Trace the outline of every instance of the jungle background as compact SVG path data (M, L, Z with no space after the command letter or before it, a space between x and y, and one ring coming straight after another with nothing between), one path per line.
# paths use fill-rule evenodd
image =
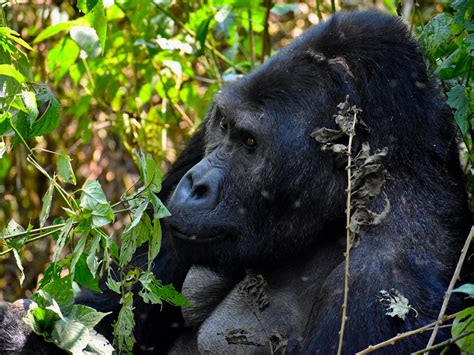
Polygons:
M459 128L460 153L470 192L472 183L472 122L474 107L472 84L474 45L473 2L466 0L445 1L383 0L310 0L306 2L274 0L144 0L0 1L0 230L4 230L0 236L0 302L31 296L46 273L51 280L68 274L65 270L86 265L90 272L99 270L92 259L83 260L84 251L94 247L87 241L81 242L81 236L91 235L119 265L124 266L133 247L125 252L118 242L125 230L129 232L139 224L156 231L157 226L142 216L145 205L153 204L157 222L161 205L155 201L141 199L144 191L154 186L152 194L159 189L159 182L147 176L151 169L162 175L179 154L187 140L204 118L212 96L222 85L237 79L259 65L309 27L325 20L336 11L374 9L402 17L418 38L430 69L446 96ZM99 182L91 188L106 200L95 205L80 193L86 190L85 179ZM99 214L100 221L91 219L80 211L79 205ZM124 206L124 194L134 190L137 202ZM71 220L72 237L61 233L62 226L68 226L68 215ZM73 280L93 289L93 283L78 277ZM138 180L146 183L143 190L136 187Z

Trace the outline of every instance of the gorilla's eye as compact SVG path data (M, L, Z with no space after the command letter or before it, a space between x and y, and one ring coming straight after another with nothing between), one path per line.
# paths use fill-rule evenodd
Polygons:
M220 120L219 124L221 129L225 131L227 131L230 127L229 122L224 118L226 117L222 117Z
M255 148L256 144L256 142L255 138L249 135L245 137L243 142L246 147L249 148Z

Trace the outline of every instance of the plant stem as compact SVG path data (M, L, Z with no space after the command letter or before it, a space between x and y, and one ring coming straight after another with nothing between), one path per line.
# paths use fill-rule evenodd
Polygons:
M40 233L43 231L53 229L60 229L65 226L65 223L60 224L52 225L40 228L33 229L29 231L26 231L9 235L6 236L1 239L5 240L13 238L28 235Z
M27 240L24 244L25 245L29 244L40 239L42 239L48 236L57 232L57 230L53 230L46 233L32 238ZM0 252L0 256L3 256L9 253L13 250L13 248L9 248L4 251Z
M474 234L474 227L471 227L470 232L461 251L461 255L460 256L454 272L447 290L444 296L443 304L439 313L437 323L434 328L430 338L426 347L429 348L433 346L434 342L440 326L442 324L444 315L446 311L453 289L459 277L463 263L467 254L468 250L473 238Z
M422 354L429 353L429 351L436 350L447 346L454 343L459 340L474 333L474 329L461 334L455 338L451 338L447 340L432 346L416 352L412 353L412 355Z
M250 54L251 64L252 70L255 66L255 61L254 42L254 38L252 20L252 13L250 7L248 10L248 16L249 36L249 48Z
M371 345L365 349L356 353L356 355L362 355L367 354L380 349L387 346L392 345L399 341L411 336L425 332L431 330L433 326L436 326L439 322L438 320L436 321L414 330L408 331L404 333L398 334L394 337L380 343L373 345ZM454 318L460 313L456 313L451 315L443 317L443 322Z
M347 171L347 191L346 214L346 240L345 261L344 290L344 298L342 306L342 310L341 325L339 333L338 355L342 353L343 340L347 315L348 296L349 286L349 271L350 251L352 243L351 238L350 224L351 212L351 191L352 187L351 176L351 171L352 157L351 153L353 137L355 134L355 128L357 120L357 113L354 113L351 131L349 135L349 140L347 148L347 154L348 160L346 169Z

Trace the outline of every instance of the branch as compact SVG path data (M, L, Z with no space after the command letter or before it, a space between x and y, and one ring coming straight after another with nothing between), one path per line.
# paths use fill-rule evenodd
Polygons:
M443 321L443 317L446 311L453 289L456 283L459 278L462 266L468 251L470 245L474 236L474 227L471 227L470 232L461 251L461 255L460 256L446 293L445 292L443 303L440 312L438 316L438 321L434 328L430 338L426 347L429 348L433 346L436 336L438 332L439 328Z
M351 154L353 138L355 134L355 128L357 121L357 112L355 112L353 118L352 127L349 136L349 140L347 148L347 154L348 160L346 169L347 171L347 191L346 214L346 237L345 264L344 289L344 299L342 307L341 327L339 333L338 355L342 354L343 336L344 338L345 325L347 318L348 290L349 292L349 263L351 244L351 233L350 229L351 209L351 192L352 188L351 173L352 158Z
M429 353L429 351L438 349L443 348L449 345L454 343L459 340L472 334L474 334L474 330L472 330L461 334L454 338L451 338L447 340L432 346L416 352L412 353L412 355L422 354Z
M433 326L439 325L439 320L436 321L419 328L404 333L398 334L394 337L380 343L373 345L371 345L365 349L360 351L355 354L360 355L367 354L379 349L390 345L394 345L397 342L408 337L425 332L431 330ZM443 322L454 318L460 313L456 313L451 315L443 317Z

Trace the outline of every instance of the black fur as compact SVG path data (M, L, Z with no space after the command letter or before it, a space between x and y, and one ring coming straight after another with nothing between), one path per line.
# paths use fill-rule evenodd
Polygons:
M343 249L346 173L331 153L321 151L321 146L310 135L317 127L335 128L334 117L338 105L349 94L349 101L363 110L361 117L371 131L357 135L358 142L368 142L372 150L389 147L385 166L394 179L387 182L384 189L392 208L385 221L361 237L360 244L351 251L349 303L344 352L350 354L402 332L422 326L435 320L462 246L471 224L463 177L459 162L455 128L451 113L427 74L422 55L407 28L398 18L371 12L341 14L311 29L259 68L241 80L224 88L217 94L207 119L165 178L161 198L167 201L173 215L165 221L163 247L156 263L156 274L165 282L172 282L179 289L190 266L198 263L237 279L249 270L272 275L272 270L292 267L297 260L312 260L318 255L331 255L324 267L312 271L319 279L307 287L315 289L314 297L304 300L311 310L301 340L289 339L289 350L309 354L335 354L340 324L344 267L342 255ZM138 304L137 334L138 350L166 351L176 336L183 332L183 319L178 309ZM398 289L418 312L417 318L412 313L404 320L387 316L377 299L380 289ZM378 353L406 353L425 347L428 334L413 336ZM95 296L82 302L107 310L119 305L105 296ZM453 295L449 313L464 307L462 298ZM251 135L257 143L256 147L245 147L244 142ZM381 210L381 198L373 202L372 209ZM443 329L436 340L446 339L450 334ZM11 332L2 328L0 338L6 340ZM465 276L461 282L473 281Z

